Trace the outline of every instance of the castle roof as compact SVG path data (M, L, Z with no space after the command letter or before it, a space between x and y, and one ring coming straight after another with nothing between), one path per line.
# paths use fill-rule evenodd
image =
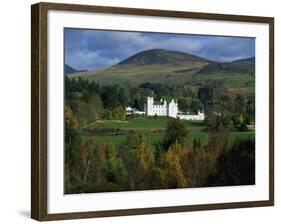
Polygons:
M164 105L166 101L154 101L153 104L156 105Z

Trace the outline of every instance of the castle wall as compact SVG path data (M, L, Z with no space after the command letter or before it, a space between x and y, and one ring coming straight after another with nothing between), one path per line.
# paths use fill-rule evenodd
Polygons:
M182 115L178 115L178 118L184 120L198 120L203 121L205 119L205 115L203 114L193 115L186 114Z
M155 116L156 113L158 116L167 116L167 105L166 104L162 105L154 105L152 110L154 111L152 112Z

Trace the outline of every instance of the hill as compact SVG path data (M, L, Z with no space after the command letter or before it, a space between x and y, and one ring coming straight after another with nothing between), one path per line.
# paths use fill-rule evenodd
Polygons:
M241 59L234 61L237 62L255 62L255 57L251 57L249 58Z
M183 52L160 49L152 49L150 50L143 51L131 56L115 65L103 70L73 73L68 77L75 78L80 77L106 84L117 84L129 87L134 87L146 82L161 83L171 85L187 85L196 88L201 85L210 80L222 80L225 84L226 87L233 89L233 88L249 92L254 92L254 69L255 67L254 58L237 60L232 62L221 63L213 61L194 55Z
M70 74L79 72L79 71L70 66L66 64L64 66L64 74Z
M183 52L169 50L159 49L152 49L144 51L143 51L136 54L128 58L117 64L118 65L149 65L156 64L160 65L165 64L175 64L173 65L179 64L197 62L210 62L207 59L190 54Z
M79 70L75 69L72 67L66 64L64 66L64 74L67 75L73 74L74 73L85 72L88 70Z
M220 63L216 62L210 63L198 71L198 74L210 74L222 72L229 73L244 73L254 75L255 71L255 60L254 58L250 58L248 59L243 59L237 60L230 62Z
M105 83L111 84L111 83L138 85L146 81L165 83L177 83L185 81L189 77L205 65L211 62L204 58L182 52L159 49L152 49L138 53L111 67L103 70L88 72L81 72L73 74L69 77L80 77Z

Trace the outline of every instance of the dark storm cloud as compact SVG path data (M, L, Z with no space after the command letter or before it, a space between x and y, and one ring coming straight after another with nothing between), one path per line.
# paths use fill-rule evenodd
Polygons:
M230 61L242 58L251 57L255 55L255 42L253 38L222 37L214 36L167 34L136 32L127 32L109 31L93 30L71 29L65 29L65 63L79 70L95 70L105 68L115 64L128 57L138 52L149 49L156 48L160 48L170 50L182 51L193 54L213 60L220 61Z

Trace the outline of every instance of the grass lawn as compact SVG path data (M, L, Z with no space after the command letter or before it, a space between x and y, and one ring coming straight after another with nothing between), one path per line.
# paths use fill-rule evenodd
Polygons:
M94 123L89 125L88 127L99 128L117 128L125 130L148 130L146 129L153 130L164 130L166 127L169 119L165 117L158 117L157 119L152 117L151 118L145 117L140 117L136 118L133 118L129 120L125 121L117 120L99 120ZM205 127L202 121L183 121L186 127L190 130L195 130L199 131Z

